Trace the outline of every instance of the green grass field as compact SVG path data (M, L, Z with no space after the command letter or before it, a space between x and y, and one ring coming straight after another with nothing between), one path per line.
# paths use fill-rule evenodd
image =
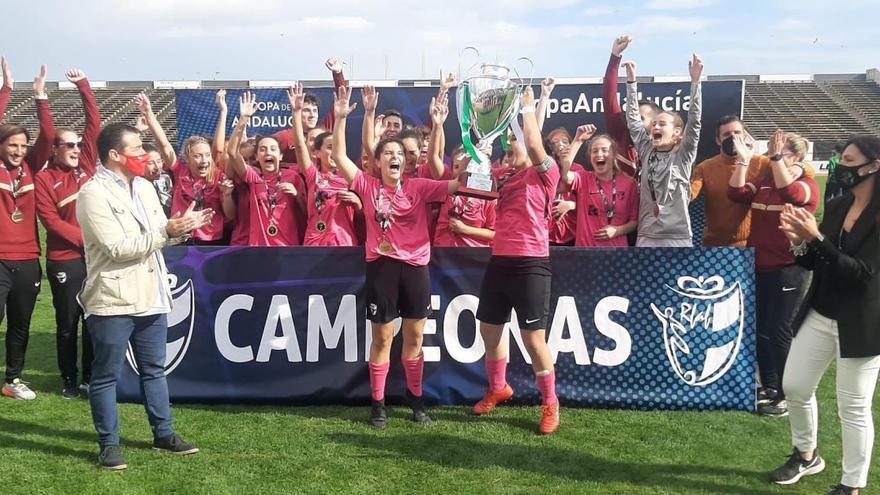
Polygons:
M744 413L693 413L563 409L561 431L547 438L536 435L537 408L503 408L490 418L474 418L465 407L434 409L435 426L424 429L407 420L404 409L392 408L389 428L379 432L366 425L367 408L327 407L276 407L175 405L177 431L203 449L198 455L182 458L150 451L151 434L141 405L121 404L122 438L129 470L119 473L103 472L95 466L97 448L87 400L62 400L55 358L51 295L46 284L35 313L25 376L39 395L35 402L0 400L0 467L4 480L1 493L212 493L651 493L761 494L782 493L823 493L840 480L840 425L836 413L833 367L826 375L820 387L820 451L829 464L826 471L793 487L779 488L766 481L767 473L785 461L789 449L788 419L770 419ZM880 483L876 464L868 488Z

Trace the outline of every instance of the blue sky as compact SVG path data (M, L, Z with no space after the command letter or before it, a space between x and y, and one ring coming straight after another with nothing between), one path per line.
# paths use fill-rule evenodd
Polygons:
M447 1L329 0L310 2L275 0L31 0L5 3L1 51L8 57L17 82L30 81L42 62L50 65L50 80L62 79L64 69L82 67L93 80L126 80L237 79L264 80L328 79L323 61L333 55L346 62L346 74L357 79L437 78L439 70L456 70L460 48L470 45L478 47L486 60L511 62L524 55L535 61L535 76L598 77L603 74L613 37L626 33L635 38L625 57L636 60L642 75L684 75L692 51L703 56L708 74L858 73L880 65L880 37L876 24L876 0L751 0L731 1L711 0L589 1L563 0L451 0Z

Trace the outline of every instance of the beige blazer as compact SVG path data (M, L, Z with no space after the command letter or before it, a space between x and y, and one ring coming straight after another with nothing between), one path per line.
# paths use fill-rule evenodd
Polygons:
M163 283L168 284L167 270L160 252L158 257L151 256L154 252L179 241L168 237L165 229L167 220L155 190L145 178L135 178L132 185L140 198L147 216L146 223L142 223L135 214L135 206L128 192L100 169L98 173L80 188L76 209L77 219L81 227L84 242L87 277L78 296L80 303L87 314L106 316L134 314L146 311L155 304L159 288L156 270L162 274Z

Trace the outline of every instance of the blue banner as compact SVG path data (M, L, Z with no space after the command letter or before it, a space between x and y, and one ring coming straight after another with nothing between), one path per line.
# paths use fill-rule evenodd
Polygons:
M595 124L601 132L605 132L604 109L601 98L601 84L559 84L554 90L544 127L545 131L564 126L574 135L577 125ZM248 135L266 135L291 127L290 107L285 88L247 89L236 88L227 90L229 114L226 124L228 137L238 120L238 99L244 91L254 91L259 111L250 119ZM704 81L703 86L703 137L700 141L698 161L718 153L718 147L714 139L714 124L720 117L731 114L742 115L743 81ZM176 89L176 106L179 144L194 134L214 135L219 113L214 100L217 89ZM429 124L429 105L438 88L432 87L378 87L379 99L377 114L396 108L403 116L406 123L416 125ZM655 101L665 110L679 112L686 120L690 99L690 82L639 83L640 98ZM350 156L356 157L360 147L363 112L360 91L354 90L351 101L358 103L358 107L349 119L347 131L347 143ZM447 140L447 153L460 143L460 131L456 117L455 98L450 98L450 113L444 127ZM332 110L333 99L332 88L310 88L306 90L318 97L321 119ZM625 86L621 83L618 95L622 105L625 104ZM540 86L534 86L535 95L540 94ZM583 155L579 163L590 163Z
M755 410L754 254L751 249L596 249L552 248L551 259L554 274L547 337L556 363L557 389L563 405L636 409L697 410ZM171 273L175 304L169 320L166 369L172 398L175 402L322 404L364 404L370 400L367 360L371 340L363 302L364 256L360 248L215 248L177 247L164 250ZM481 279L489 256L489 249L434 249L431 264L433 314L425 326L425 397L428 404L469 405L480 399L486 384L483 357L484 349L475 318ZM540 397L515 318L507 327L510 346L508 380L516 391L516 403L538 404ZM401 338L396 337L387 391L390 401L401 399L405 388L400 355ZM139 387L131 352L118 387L120 400L139 401Z

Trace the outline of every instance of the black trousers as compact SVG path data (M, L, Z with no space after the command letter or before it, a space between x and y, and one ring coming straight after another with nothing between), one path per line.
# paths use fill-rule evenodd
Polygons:
M775 271L756 273L757 358L762 386L776 389L781 394L780 398L785 397L782 387L785 365L793 336L792 322L805 291L808 274L806 270L793 264Z
M28 343L31 318L40 289L42 272L38 259L22 261L0 260L0 324L7 317L7 331L5 337L6 359L5 382L10 383L15 379L21 377Z
M47 272L53 298L53 304L55 311L57 356L59 368L62 378L76 382L78 375L77 363L78 349L77 341L79 325L82 321L82 381L87 383L90 377L93 352L90 335L86 323L83 319L83 311L77 300L77 296L86 277L86 266L83 258L73 260L57 261L48 260L46 264Z

